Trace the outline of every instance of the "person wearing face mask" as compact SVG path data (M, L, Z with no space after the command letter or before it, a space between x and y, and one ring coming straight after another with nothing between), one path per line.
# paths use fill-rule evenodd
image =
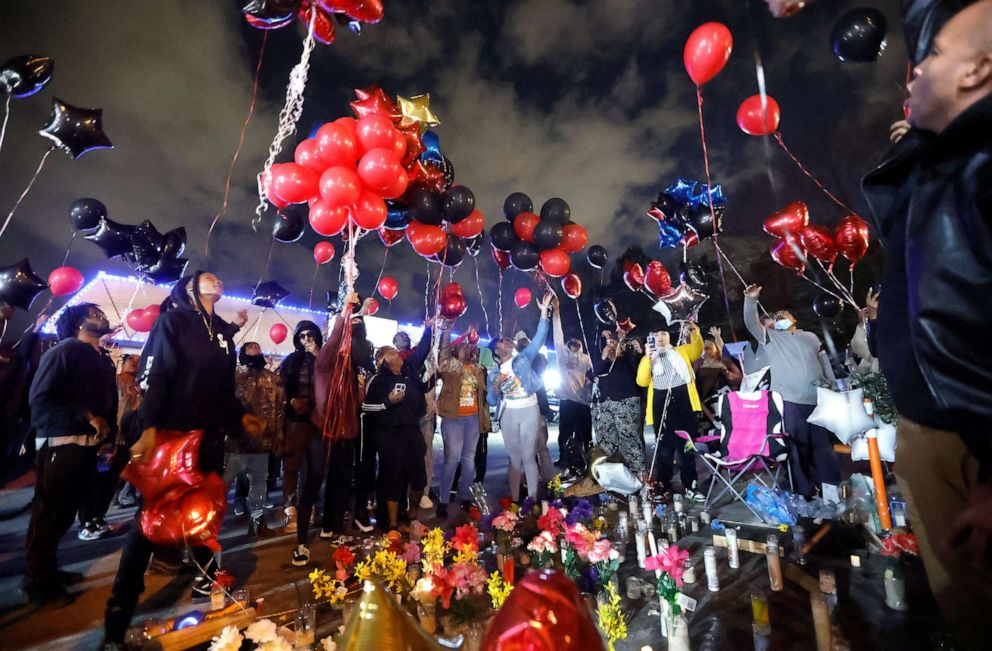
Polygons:
M249 483L248 506L250 535L261 535L267 532L263 519L268 467L268 453L275 447L279 451L284 422L285 396L280 375L265 368L265 358L258 343L249 341L243 345L238 357L239 363L235 377L236 394L246 410L258 417L266 427L259 437L246 436L243 432L229 433L225 445L226 450L224 480L228 484L243 472L247 474Z
M558 443L561 456L571 476L582 477L586 469L585 455L592 443L592 419L591 408L592 384L589 379L593 369L591 358L583 349L582 342L573 337L566 342L562 325L559 300L556 296L552 301L553 339L560 382L557 392L559 399L559 428Z
M308 320L302 320L296 325L293 341L295 350L283 360L279 372L283 384L286 401L285 412L286 416L285 437L283 442L284 466L283 494L286 523L284 529L288 534L298 531L297 513L300 491L300 474L302 468L322 467L323 459L310 459L310 453L318 454L322 445L322 438L319 429L310 421L315 402L314 385L314 366L316 358L323 345L323 337L317 324Z
M817 335L797 329L796 320L788 310L780 310L772 315L772 329L764 328L759 320L757 303L762 287L752 285L745 289L744 321L748 330L766 352L771 372L771 389L781 394L784 404L783 418L785 430L789 435L789 461L796 492L811 499L817 487L824 483L836 485L840 482L840 469L837 455L833 448L833 437L826 428L806 422L817 404L817 385L825 380L835 381L829 361Z
M29 402L37 443L37 471L34 501L26 539L27 565L25 588L31 602L37 604L49 602L68 603L65 584L73 579L69 574L58 569L57 554L59 541L80 511L84 521L92 520L85 512L91 505L98 449L103 442L116 433L117 398L115 366L100 344L100 339L111 332L106 315L93 303L82 303L65 308L57 323L59 343L42 355L38 370L30 387Z
M703 497L698 491L694 452L686 451L685 441L675 433L683 430L693 437L698 433L698 423L695 413L702 410L695 383L692 361L698 358L703 350L703 341L696 323L687 323L689 339L684 345L673 346L670 333L666 330L655 331L648 339L644 356L638 367L638 386L648 387L647 422L653 425L656 438L653 480L659 483L663 493L672 493L673 460L677 453L683 491L687 499L694 500Z
M139 439L131 448L131 460L141 463L149 460L154 453L158 429L185 432L202 430L203 434L198 452L200 472L223 475L225 435L242 429L252 436L260 436L266 427L256 416L246 412L237 397L235 387L236 352L233 339L236 328L220 317L214 308L223 295L224 285L214 273L199 271L178 281L151 331L141 356L139 381L146 392L137 416L143 429ZM124 547L105 614L105 641L107 645L121 645L144 586L143 577L155 546L142 534L140 524L136 522ZM203 545L192 549L192 555L201 573L194 580L192 595L194 600L209 600L217 564L212 551Z

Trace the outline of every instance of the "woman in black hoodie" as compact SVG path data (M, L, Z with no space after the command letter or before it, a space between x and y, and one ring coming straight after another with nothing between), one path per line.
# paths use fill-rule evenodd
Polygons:
M146 393L138 414L143 431L139 441L131 447L132 459L140 462L152 457L158 429L183 431L204 430L199 453L199 465L202 472L223 473L224 439L227 433L244 431L256 437L264 431L264 424L251 414L246 414L235 393L236 352L232 335L237 329L216 314L214 307L223 295L223 283L212 273L199 271L177 282L150 334L141 356L139 380ZM105 640L107 644L122 644L135 607L144 588L143 576L154 546L145 538L137 522L125 546L105 614ZM215 565L212 551L205 547L195 547L192 555L205 573L196 578L193 589L193 599L209 598Z

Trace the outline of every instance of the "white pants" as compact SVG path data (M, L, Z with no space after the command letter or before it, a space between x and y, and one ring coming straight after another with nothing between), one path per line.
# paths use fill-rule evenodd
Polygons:
M500 421L500 427L510 460L508 476L512 501L519 501L521 471L525 475L529 495L536 498L539 490L539 471L537 461L537 442L539 434L541 417L539 407L535 404L527 407L504 409Z

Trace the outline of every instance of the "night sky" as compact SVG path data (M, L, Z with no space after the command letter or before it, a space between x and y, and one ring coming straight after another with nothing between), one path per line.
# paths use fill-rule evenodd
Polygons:
M677 273L679 252L658 250L655 223L644 214L657 192L679 177L704 180L694 89L682 66L682 44L695 26L712 19L727 23L735 37L734 52L725 70L704 88L706 129L714 181L722 183L729 200L721 243L747 278L767 285L769 307L792 304L809 315L810 287L768 260L761 218L797 198L809 203L814 221L832 226L843 216L793 165L772 140L743 135L733 120L740 101L757 91L755 54L763 59L769 93L782 105L781 129L790 148L841 198L864 215L858 180L887 149L888 124L900 118L906 67L897 0L872 1L889 19L888 47L876 64L843 64L830 54L829 31L839 14L858 3L819 0L791 19L773 20L763 2L743 0L434 0L384 0L386 17L357 36L339 29L338 42L315 50L298 140L322 123L347 114L353 88L379 84L391 95L430 93L444 152L456 167L456 181L473 189L489 226L502 219L503 197L516 190L528 193L537 205L556 195L571 203L573 218L615 257L634 243ZM299 24L269 33L262 68L260 97L233 180L230 208L213 235L209 260L202 250L210 220L220 210L227 170L247 107L263 33L244 24L239 2L68 0L56 3L3 3L0 7L0 59L31 52L55 57L55 78L36 96L14 101L0 160L0 210L6 215L49 145L35 133L50 116L52 95L78 106L104 108L104 128L116 147L74 160L56 152L0 242L0 264L7 265L26 255L41 276L60 265L71 235L66 208L79 196L99 197L117 222L136 223L149 218L163 231L181 225L188 230L191 267L217 271L233 293L249 294L262 271L270 240L268 229L253 233L250 224L256 200L254 179L273 136L289 70L299 58L303 34ZM385 272L400 281L400 294L388 314L406 321L422 319L427 264L404 243L390 249ZM298 244L276 244L267 276L294 291L288 303L306 304L314 268L311 251L318 237L310 231ZM95 245L77 240L68 260L90 278L99 269L125 273L124 262L104 260ZM359 243L360 291L369 293L382 265L383 247L374 234ZM504 278L505 330L532 323L536 312L512 307L512 288L534 282L512 270ZM495 332L496 271L487 246L477 260L490 321ZM464 286L471 308L465 320L483 324L471 259L453 275ZM859 267L858 286L877 281L881 253L874 250ZM724 318L719 285L713 285L702 321ZM337 286L337 262L319 270L317 294ZM590 294L598 276L578 253L572 257ZM690 258L713 261L712 247L707 242L690 250ZM728 277L732 300L740 297L740 284ZM295 141L285 145L282 161L291 159ZM28 315L21 313L13 325L23 327Z

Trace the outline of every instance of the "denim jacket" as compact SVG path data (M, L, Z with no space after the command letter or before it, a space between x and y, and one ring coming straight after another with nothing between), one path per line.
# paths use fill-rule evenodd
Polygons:
M542 317L534 336L527 348L514 357L511 364L514 374L519 378L524 389L529 395L533 394L543 387L543 381L533 369L532 364L534 359L539 353L547 337L549 326L549 321L548 317ZM495 381L500 373L500 367L498 365L488 371L488 385L487 400L490 405L497 406L502 396L501 387Z

